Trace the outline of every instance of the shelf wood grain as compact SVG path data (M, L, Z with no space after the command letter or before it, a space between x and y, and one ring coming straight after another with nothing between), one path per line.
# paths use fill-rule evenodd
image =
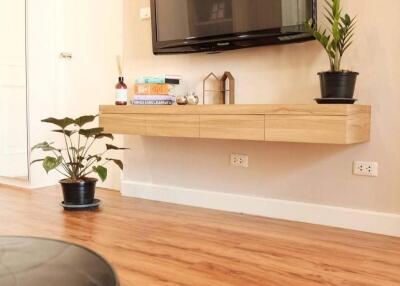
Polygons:
M176 137L199 138L199 115L172 115L174 116L166 115L149 115L145 115L146 121L146 136L172 137Z
M200 138L221 139L253 140L258 141L264 141L265 137L265 116L261 115L200 115Z
M126 106L104 105L100 106L100 113L107 114L168 114L175 115L179 114L200 115L236 115L240 114L245 115L302 115L324 115L341 116L362 113L370 113L371 107L367 105L355 105L339 104L335 105L301 104L237 104L233 105L193 105L179 106L175 105L167 106L157 106L130 105Z
M146 119L144 115L136 114L101 114L99 119L99 123L107 132L117 134L123 134L127 135L131 134L140 135L146 135Z
M327 144L354 144L370 141L371 107L366 105L319 105L315 104L303 105L272 105L210 105L188 106L100 106L100 126L105 128L105 131L113 133L134 135L222 139L267 141L272 142L310 143Z

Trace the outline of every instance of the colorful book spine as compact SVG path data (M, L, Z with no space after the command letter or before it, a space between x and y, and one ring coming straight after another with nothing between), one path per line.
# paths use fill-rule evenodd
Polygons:
M169 75L165 76L165 81L167 84L178 85L181 83L182 77L180 76Z
M132 104L137 105L172 105L173 103L173 101L171 100L132 100Z
M136 84L165 84L165 77L142 77L137 79L136 80Z
M171 76L165 75L167 76L146 76L138 78L135 83L138 84L173 84L177 85L180 84L181 78L180 76L176 76L170 75Z
M135 100L172 100L170 101L174 100L174 97L169 95L134 95L133 98Z
M170 90L170 86L167 84L136 84L134 88L134 91L136 95L168 95Z

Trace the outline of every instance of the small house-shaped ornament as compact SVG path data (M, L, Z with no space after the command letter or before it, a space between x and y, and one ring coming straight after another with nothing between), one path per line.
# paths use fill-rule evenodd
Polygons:
M224 104L235 104L235 80L233 76L230 72L225 72L220 81L221 81L221 90L223 91L224 97Z
M235 80L230 72L225 72L221 78L218 78L214 73L210 73L203 81L203 104L235 104Z
M224 104L224 97L223 97L219 78L213 73L210 73L203 81L203 104Z

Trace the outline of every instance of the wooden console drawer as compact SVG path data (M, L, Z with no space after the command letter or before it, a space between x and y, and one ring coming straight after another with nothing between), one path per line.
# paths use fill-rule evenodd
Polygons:
M146 135L146 119L145 115L129 114L101 114L99 121L100 127L104 128L104 131L108 133L120 134L141 135Z
M180 137L199 138L199 115L146 115L146 127L148 136L174 137Z
M265 140L265 115L200 115L200 138L221 139L253 140L257 140L261 141Z
M314 143L337 144L350 144L364 141L369 139L369 132L365 132L364 130L368 130L368 126L363 126L362 121L367 119L353 114L354 120L349 121L349 117L345 116L313 116L291 115L266 115L266 141L285 142ZM358 124L361 127L357 128Z
M265 141L303 143L339 144L356 144L369 141L371 124L371 106L365 105L349 105L345 104L331 105L304 104L300 105L271 104L258 105L237 105L159 106L100 106L100 126L104 127L107 133L149 136L179 137Z

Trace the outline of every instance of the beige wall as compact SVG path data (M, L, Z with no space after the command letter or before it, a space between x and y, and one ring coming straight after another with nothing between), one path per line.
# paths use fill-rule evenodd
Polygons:
M373 111L372 139L370 143L346 147L337 146L228 141L126 137L126 141L132 149L125 157L127 168L124 174L125 180L256 196L396 213L400 213L400 114L398 110L400 105L400 87L397 82L400 77L400 55L398 51L400 40L397 32L400 22L397 13L400 8L400 0L376 1L349 0L343 2L346 10L358 16L358 28L354 46L344 60L345 67L361 72L357 89L357 96L362 104L372 104ZM219 74L228 69L237 78L237 103L312 103L313 98L320 96L316 72L328 69L328 60L317 42L293 45L255 48L214 55L203 54L171 56L153 56L151 50L151 33L150 22L138 20L139 8L149 5L147 0L125 0L125 49L129 83L138 75L171 73L184 75L188 85L201 93L201 79L211 71ZM381 174L376 179L352 176L352 160L364 160L379 161ZM232 168L229 164L229 153L249 154L251 166L247 169Z

